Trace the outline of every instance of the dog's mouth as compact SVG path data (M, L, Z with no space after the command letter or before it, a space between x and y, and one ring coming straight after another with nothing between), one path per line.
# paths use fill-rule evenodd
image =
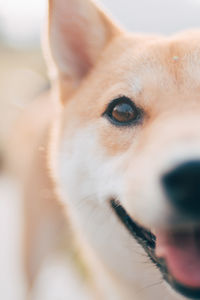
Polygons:
M162 230L157 232L155 235L139 225L130 217L126 211L118 201L112 199L110 203L113 209L118 217L130 233L144 249L154 264L158 267L162 274L164 279L177 291L188 298L196 299L200 299L200 226L195 228L191 228L186 231Z

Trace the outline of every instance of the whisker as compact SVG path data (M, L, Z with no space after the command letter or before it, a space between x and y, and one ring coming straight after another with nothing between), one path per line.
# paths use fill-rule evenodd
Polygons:
M143 291L151 288L156 287L162 284L163 282L163 280L159 280L158 282L155 282L144 287L139 290L137 294L139 295L140 294L143 292L145 292Z

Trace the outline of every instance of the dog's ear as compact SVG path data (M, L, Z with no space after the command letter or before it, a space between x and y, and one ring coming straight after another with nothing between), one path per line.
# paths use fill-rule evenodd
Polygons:
M92 0L49 0L49 35L51 54L56 65L58 71L61 76L63 75L73 81L80 81L90 70L97 60L103 49L112 38L119 33L120 29L106 15Z

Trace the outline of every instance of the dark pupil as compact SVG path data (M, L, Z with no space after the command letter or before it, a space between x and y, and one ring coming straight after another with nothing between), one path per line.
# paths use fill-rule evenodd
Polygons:
M114 118L119 122L128 122L134 119L135 115L134 109L128 104L126 103L123 103L119 104L113 109L112 116Z

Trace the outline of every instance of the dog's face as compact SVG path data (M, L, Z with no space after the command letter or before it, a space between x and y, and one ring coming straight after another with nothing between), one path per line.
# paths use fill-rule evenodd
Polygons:
M53 57L57 64L60 92L64 106L54 158L56 162L57 176L64 202L74 214L75 221L84 233L87 240L96 251L97 255L122 281L131 283L142 282L152 283L162 277L176 289L188 297L200 298L200 127L200 32L186 33L170 38L127 34L114 25L93 3L84 0L51 0L50 5L50 38ZM142 257L138 252L143 254L144 250L158 268L145 268Z

